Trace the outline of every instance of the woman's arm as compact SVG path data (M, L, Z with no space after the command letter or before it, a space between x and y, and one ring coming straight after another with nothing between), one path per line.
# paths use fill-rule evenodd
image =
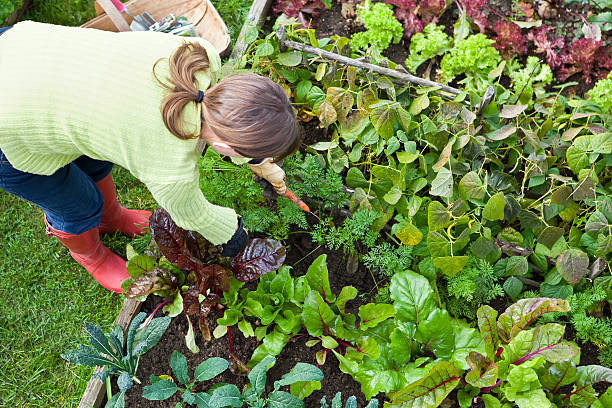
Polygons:
M238 224L236 212L230 208L213 205L205 198L199 187L199 180L194 181L165 183L151 182L145 183L159 205L167 211L178 226L184 229L198 232L214 245L226 244L236 232Z

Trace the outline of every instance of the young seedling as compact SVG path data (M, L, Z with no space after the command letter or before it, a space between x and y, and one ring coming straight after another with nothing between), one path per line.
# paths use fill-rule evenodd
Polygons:
M315 366L303 363L297 363L295 367L278 381L274 382L274 390L266 396L262 396L266 383L266 372L277 360L271 357L265 359L254 367L248 375L250 384L242 394L234 384L225 384L211 388L208 392L192 392L193 388L196 383L210 380L222 373L229 367L229 362L223 358L213 357L203 362L196 368L193 381L188 377L186 357L178 351L174 351L171 358L171 367L177 382L185 387L178 386L173 379L166 376L151 376L152 385L144 387L143 397L149 400L164 400L172 396L179 390L182 394L182 400L186 403L209 408L242 407L245 403L248 407L259 408L272 408L276 407L295 408L304 408L304 403L300 399L285 391L281 391L280 387L300 382L319 381L323 379L323 373Z

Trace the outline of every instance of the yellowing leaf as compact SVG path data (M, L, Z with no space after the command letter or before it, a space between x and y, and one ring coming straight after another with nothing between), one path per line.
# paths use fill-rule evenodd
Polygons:
M418 244L423 240L423 235L421 231L414 225L410 223L404 223L402 226L395 234L400 240L404 245L413 246Z

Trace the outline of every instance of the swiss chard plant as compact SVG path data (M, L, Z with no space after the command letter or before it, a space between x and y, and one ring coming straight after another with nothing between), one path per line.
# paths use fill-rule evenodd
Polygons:
M164 400L181 391L182 402L200 407L217 408L233 407L238 408L244 406L259 408L274 408L278 407L293 408L304 408L304 402L292 394L279 389L283 386L306 382L316 382L323 379L323 374L320 369L312 365L298 362L293 369L279 380L274 382L273 390L264 396L266 385L267 370L277 361L273 358L268 357L255 366L249 373L248 377L250 382L247 388L242 392L234 384L220 384L209 388L208 392L194 392L194 385L199 382L207 382L222 373L228 368L229 362L221 358L213 357L203 361L196 369L192 380L189 375L185 356L174 350L171 359L171 366L174 378L167 375L159 376L151 376L151 385L143 388L143 397L149 400Z
M601 382L612 382L612 369L594 365L578 366L580 349L575 343L564 339L565 326L555 323L542 324L529 329L528 326L545 313L569 311L568 302L560 299L540 298L522 299L509 307L500 315L493 309L487 306L481 307L477 312L479 329L485 344L486 353L470 352L466 358L470 368L465 377L466 386L463 392L470 399L482 393L481 398L488 404L509 404L520 408L535 407L549 407L553 404L558 407L590 406L597 400L598 394L592 386Z
M209 341L211 337L207 317L215 308L223 293L230 289L230 276L243 282L249 282L264 274L280 267L285 259L286 250L279 242L267 239L252 239L243 251L231 260L230 266L221 256L218 249L198 234L178 227L165 210L157 209L149 220L153 237L165 259L160 262L144 256L136 256L128 262L128 272L132 277L125 282L126 297L142 297L152 293L161 295L173 303L167 307L175 315L183 312L187 317L191 328L190 316L196 318L203 338ZM187 341L193 351L197 349L193 340L193 329L189 330ZM172 264L170 268L163 268L164 262ZM231 266L231 275L228 271Z
M111 332L106 336L98 326L86 322L84 326L89 335L89 346L79 345L76 350L66 351L61 357L74 364L93 367L98 366L105 367L102 371L93 374L93 378L97 378L104 383L112 375L117 376L117 384L120 392L114 396L110 396L110 385L107 389L109 402L120 404L124 402L124 393L135 383L141 384L141 380L136 377L137 370L141 356L157 344L169 325L171 320L169 316L147 319L146 313L142 312L135 316L129 326L125 338L123 330L118 324L114 325Z

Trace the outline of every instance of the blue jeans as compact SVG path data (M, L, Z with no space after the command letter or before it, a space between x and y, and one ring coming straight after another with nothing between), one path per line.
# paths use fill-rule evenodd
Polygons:
M3 33L13 27L11 26L7 27L1 27L0 30L0 35L4 34Z
M82 156L48 176L39 175L23 172L16 169L10 164L0 149L0 188L11 194L31 202L41 208L45 213L47 221L54 229L71 234L80 234L98 226L100 222L104 201L103 196L95 183L101 180L109 174L112 169L113 163L91 159L86 156Z

